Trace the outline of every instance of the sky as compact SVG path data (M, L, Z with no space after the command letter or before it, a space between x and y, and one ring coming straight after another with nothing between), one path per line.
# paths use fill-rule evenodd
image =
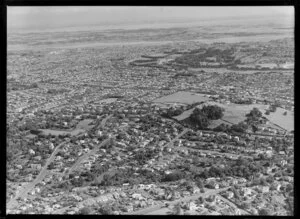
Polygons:
M137 7L121 6L87 6L33 7L18 7L8 6L7 11L7 21L8 31L19 30L42 30L60 28L77 27L81 27L99 25L111 25L138 24L144 24L166 22L172 22L176 23L183 22L209 20L221 20L232 18L249 18L258 19L266 17L285 23L289 26L293 26L294 18L294 8L291 6L270 6L218 7L199 7L195 6L191 7L184 7L180 6L174 7L149 7L141 6Z

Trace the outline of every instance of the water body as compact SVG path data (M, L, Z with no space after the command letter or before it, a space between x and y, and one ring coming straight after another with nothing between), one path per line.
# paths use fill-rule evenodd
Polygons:
M100 42L90 42L68 43L56 43L49 45L42 45L30 46L19 44L12 45L8 44L7 47L8 51L30 50L37 51L35 50L52 49L63 49L82 48L86 48L95 47L93 48L102 47L120 46L143 45L159 45L179 43L193 42L204 43L208 43L208 44L216 42L234 43L243 42L267 42L267 41L279 39L287 37L291 37L291 34L273 34L275 35L259 36L242 36L234 37L236 36L222 37L224 36L213 38L199 38L191 40L178 40L170 41L166 40L156 41L130 41Z

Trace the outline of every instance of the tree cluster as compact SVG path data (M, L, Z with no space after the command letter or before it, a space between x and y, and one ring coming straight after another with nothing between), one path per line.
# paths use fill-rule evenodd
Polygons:
M139 151L134 155L134 159L141 165L145 164L147 161L153 158L159 153L159 150L158 149L154 150L150 150L148 149L143 151Z
M183 172L179 171L175 171L175 172L169 174L165 174L165 175L162 180L162 182L167 182L176 181L182 179L186 178L185 177L185 174Z
M147 184L155 182L160 182L162 178L160 174L157 174L147 170L139 170L135 172L133 169L128 169L120 171L119 171L112 175L106 174L104 175L102 180L100 184L102 186L120 186L124 184L124 183L128 183L132 185L141 184ZM133 173L138 173L136 174Z
M257 120L262 117L262 113L261 112L258 108L254 107L250 112L251 113L246 114L247 119L248 118L252 118L252 120Z
M216 105L210 105L206 106L202 106L204 107L202 109L196 108L190 116L186 121L192 125L193 126L199 129L205 129L210 125L210 121L213 120L221 119L223 116L224 109Z
M259 162L255 163L240 159L236 161L230 164L230 163L224 168L216 167L218 166L212 166L211 168L203 170L199 175L193 176L196 177L204 178L215 177L219 177L234 176L248 178L248 179L256 173L262 172L263 168L263 167Z
M219 132L228 132L226 131L230 130L230 126L226 124L222 123L221 124L214 128L213 130Z
M202 49L198 50L193 50L187 54L185 54L175 59L175 62L179 64L183 64L187 65L191 67L201 67L200 61L201 62L207 61L206 58L211 57L216 57L216 61L219 62L224 62L227 64L225 65L231 64L234 60L234 55L233 57L234 50L232 49L228 49L222 50L214 48L209 48L206 50Z
M248 125L246 123L242 122L241 122L237 124L233 124L230 128L230 131L233 132L241 133L245 133L248 128Z

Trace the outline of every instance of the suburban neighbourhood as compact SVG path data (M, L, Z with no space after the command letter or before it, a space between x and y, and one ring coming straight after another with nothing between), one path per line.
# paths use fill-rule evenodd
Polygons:
M8 49L7 58L7 190L6 199L7 214L53 214L174 215L277 215L285 216L294 214L294 39L286 36L274 27L269 27L264 30L259 29L262 35L272 30L281 39L273 39L270 33L266 34L269 40L261 41L222 42L223 34L212 31L208 38L213 36L218 39L214 42L175 41L181 29L155 30L150 29L132 30L113 30L102 35L91 32L75 32L71 35L79 42L107 39L108 44L97 47L80 47L44 48L47 37L51 38L49 44L60 45L63 36L56 32L50 32L48 37L44 34L10 34L7 44L16 45L27 42L36 49ZM125 40L129 42L136 38L151 42L158 37L163 43L108 45L114 41ZM197 29L186 29L192 33L186 38L193 37ZM175 42L163 41L169 39ZM124 33L128 33L126 40Z

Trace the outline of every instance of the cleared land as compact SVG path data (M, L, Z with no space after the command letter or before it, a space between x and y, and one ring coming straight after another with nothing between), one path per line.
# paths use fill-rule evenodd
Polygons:
M176 103L177 104L189 104L202 101L206 103L201 105L217 105L225 109L224 115L222 120L216 120L211 123L210 128L214 128L222 123L229 124L236 124L245 120L247 115L254 107L258 108L269 121L274 124L284 129L289 131L294 130L294 112L286 110L282 108L277 108L276 112L274 113L271 112L269 115L264 114L269 107L269 105L259 104L251 104L247 105L243 104L233 104L235 103L226 104L210 101L208 96L203 94L197 94L189 92L181 91L173 94L162 97L154 100L155 103L162 104ZM189 117L192 112L193 112L194 108L189 110L185 111L180 115L173 118L180 121L185 119ZM284 115L284 112L287 112L287 115ZM273 127L272 123L270 126Z
M294 113L290 111L286 110L282 108L277 108L275 113L270 113L270 115L264 115L265 117L273 123L283 128L284 129L289 131L294 130ZM287 111L287 115L283 115L285 111L286 113Z
M77 124L77 128L71 131L52 130L50 129L41 129L45 135L51 134L52 135L60 135L71 134L73 136L77 135L83 132L84 132L92 127L91 125L88 125L94 120L90 119L85 119L81 121Z
M210 100L208 99L210 98L203 94L190 93L192 92L190 92L181 91L170 95L162 97L153 101L153 102L158 103L172 103L191 104L196 102L207 101Z

